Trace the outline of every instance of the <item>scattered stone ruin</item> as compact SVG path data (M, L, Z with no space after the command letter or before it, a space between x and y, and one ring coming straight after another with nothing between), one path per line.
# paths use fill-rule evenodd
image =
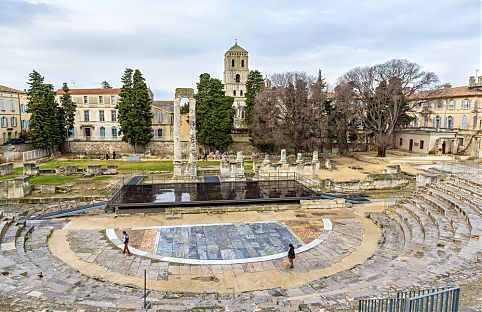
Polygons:
M21 176L6 180L0 182L0 199L10 199L21 198L26 196L30 193L31 189L29 182L29 176Z
M36 163L24 163L23 166L23 174L29 176L38 176L39 174L39 169Z
M9 175L13 173L13 163L11 162L7 163L5 163L0 165L0 176L4 176Z
M277 175L286 175L287 178L290 178L290 174L297 175L314 179L318 179L320 174L320 163L317 150L313 152L311 161L305 161L300 153L297 154L295 163L288 163L287 159L286 150L282 148L281 153L280 161L272 163L268 155L266 155L262 163L258 163L253 166L253 169L260 179L269 178L270 176ZM295 178L292 175L291 178Z
M246 180L244 169L244 156L242 152L238 152L235 161L230 161L225 155L222 159L220 163L220 169L221 179L224 181L242 181Z

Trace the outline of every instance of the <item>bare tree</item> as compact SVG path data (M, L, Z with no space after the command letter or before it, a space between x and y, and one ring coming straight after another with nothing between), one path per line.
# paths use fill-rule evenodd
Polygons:
M253 112L254 117L251 129L254 135L254 143L257 145L275 147L284 147L293 148L297 152L303 149L312 148L319 143L322 124L323 98L320 86L313 77L301 72L285 72L287 73L275 74L271 77L273 87L262 90L256 99Z
M401 126L410 121L410 117L406 114L412 110L410 98L415 96L416 93L430 89L434 89L435 85L438 81L438 77L434 73L422 71L421 65L404 60L391 60L381 64L372 66L355 68L346 73L339 79L339 83L351 83L364 113L363 123L365 129L369 131L375 139L375 143L378 151L377 156L382 157L386 156L386 149L393 144L393 136L396 128Z
M326 109L328 119L329 131L326 132L325 139L330 143L335 140L341 152L347 152L352 144L358 140L358 135L362 121L363 111L361 105L358 104L358 100L354 89L353 83L342 83L335 87L333 101L329 103Z

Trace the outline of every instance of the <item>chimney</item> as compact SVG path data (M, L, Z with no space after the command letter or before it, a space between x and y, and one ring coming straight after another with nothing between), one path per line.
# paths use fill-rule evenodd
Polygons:
M449 83L445 83L443 86L444 89L448 89L452 88L452 85Z
M475 85L476 83L476 81L475 76L470 76L469 81L469 87L471 87Z

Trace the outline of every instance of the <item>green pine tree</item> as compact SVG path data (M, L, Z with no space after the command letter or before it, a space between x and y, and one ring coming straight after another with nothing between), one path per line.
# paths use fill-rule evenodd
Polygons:
M246 124L249 125L252 123L252 114L256 96L257 96L264 86L264 78L258 70L252 70L248 74L246 86L246 102L245 100L246 106Z
M151 129L152 121L151 100L149 94L148 88L142 75L139 70L126 69L122 78L123 85L119 94L120 99L117 107L119 114L120 131L122 134L122 140L132 145L136 153L140 144L142 146L149 142L152 137Z
M31 115L30 122L31 122L30 131L32 142L35 148L46 148L50 149L63 143L65 137L64 132L64 110L58 106L55 100L55 93L51 84L44 84L44 77L34 70L29 76L29 88L27 92L29 102L28 107L28 111Z
M70 90L68 87L67 83L63 83L63 88L62 86L63 93L60 99L60 104L64 114L65 114L64 126L66 134L66 137L70 136L70 134L74 126L75 121L76 103L72 101L71 95L70 94Z
M205 73L200 75L200 79L197 85L198 92L195 96L196 104L196 108L197 138L198 142L207 146L219 149L225 148L232 143L232 138L230 134L233 128L234 110L233 105L234 97L225 96L223 85L219 79L211 78L209 74Z
M101 87L105 89L110 89L112 88L108 82L107 81L103 81L102 83L101 81Z

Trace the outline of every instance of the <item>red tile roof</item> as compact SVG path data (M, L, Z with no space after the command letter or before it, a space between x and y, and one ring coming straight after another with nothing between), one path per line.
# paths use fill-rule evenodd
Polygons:
M482 90L475 88L470 88L467 86L460 86L462 87L457 87L443 88L439 90L433 91L426 91L415 94L412 98L415 99L424 99L422 98L431 99L438 99L458 97L469 96L482 96Z
M70 89L70 94L73 95L101 95L106 94L108 95L113 94L117 94L120 92L120 88L93 88L91 89ZM63 94L63 90L59 88L56 92L57 95L61 95Z

